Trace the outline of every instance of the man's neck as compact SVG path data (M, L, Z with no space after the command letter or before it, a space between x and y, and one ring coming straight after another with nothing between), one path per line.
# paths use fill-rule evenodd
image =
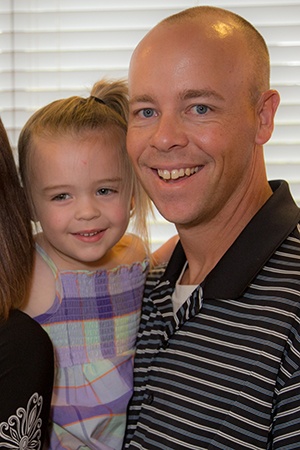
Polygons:
M182 278L181 284L200 284L234 242L253 217L259 210L272 194L271 188L267 184L261 191L251 192L251 194L246 192L243 200L234 207L229 207L221 212L212 220L208 222L199 224L191 228L187 228L179 226L177 228L183 248L185 252L188 262L188 267Z

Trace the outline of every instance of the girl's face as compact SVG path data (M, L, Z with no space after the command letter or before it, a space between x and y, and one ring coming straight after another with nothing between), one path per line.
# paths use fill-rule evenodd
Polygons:
M126 175L121 163L119 153L121 149L119 133L97 132L83 136L58 136L53 139L35 138L31 164L31 194L35 212L35 220L40 222L43 230L43 246L59 268L64 269L88 269L101 266L105 257L116 243L121 239L127 228L130 216L131 194L125 182Z

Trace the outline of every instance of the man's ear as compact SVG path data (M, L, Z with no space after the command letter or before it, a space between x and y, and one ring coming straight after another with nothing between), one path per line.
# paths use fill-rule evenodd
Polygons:
M258 105L258 115L259 121L258 128L256 136L256 143L259 145L264 145L271 137L273 132L274 126L274 117L280 102L280 97L279 93L275 90L268 90L262 94L259 100Z

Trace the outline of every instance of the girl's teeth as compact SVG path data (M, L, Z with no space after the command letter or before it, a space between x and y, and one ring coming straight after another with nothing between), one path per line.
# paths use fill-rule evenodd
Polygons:
M182 177L187 176L187 177L194 174L194 173L198 172L199 168L198 166L190 168L182 169L184 168L178 169L174 169L170 172L169 170L163 169L158 169L158 175L165 180L171 180L169 179L175 180Z
M94 232L90 233L81 233L79 234L85 237L89 237L93 236L97 234L97 232Z

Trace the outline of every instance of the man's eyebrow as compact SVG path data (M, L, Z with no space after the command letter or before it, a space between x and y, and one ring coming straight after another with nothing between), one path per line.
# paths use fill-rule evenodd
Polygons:
M224 101L224 97L216 91L208 88L209 89L189 89L184 91L179 94L179 99L183 100L187 100L197 98L215 98L215 99ZM144 94L146 95L141 95L133 96L133 97L129 99L129 104L138 103L152 103L154 100L152 96L148 95Z
M215 99L224 101L224 97L220 94L214 90L210 89L191 89L184 91L179 95L180 99L185 100L204 97L202 98L209 98L211 97Z
M151 96L147 95L138 95L136 96L131 97L133 98L129 98L129 104L136 103L148 103L153 102L153 98Z

